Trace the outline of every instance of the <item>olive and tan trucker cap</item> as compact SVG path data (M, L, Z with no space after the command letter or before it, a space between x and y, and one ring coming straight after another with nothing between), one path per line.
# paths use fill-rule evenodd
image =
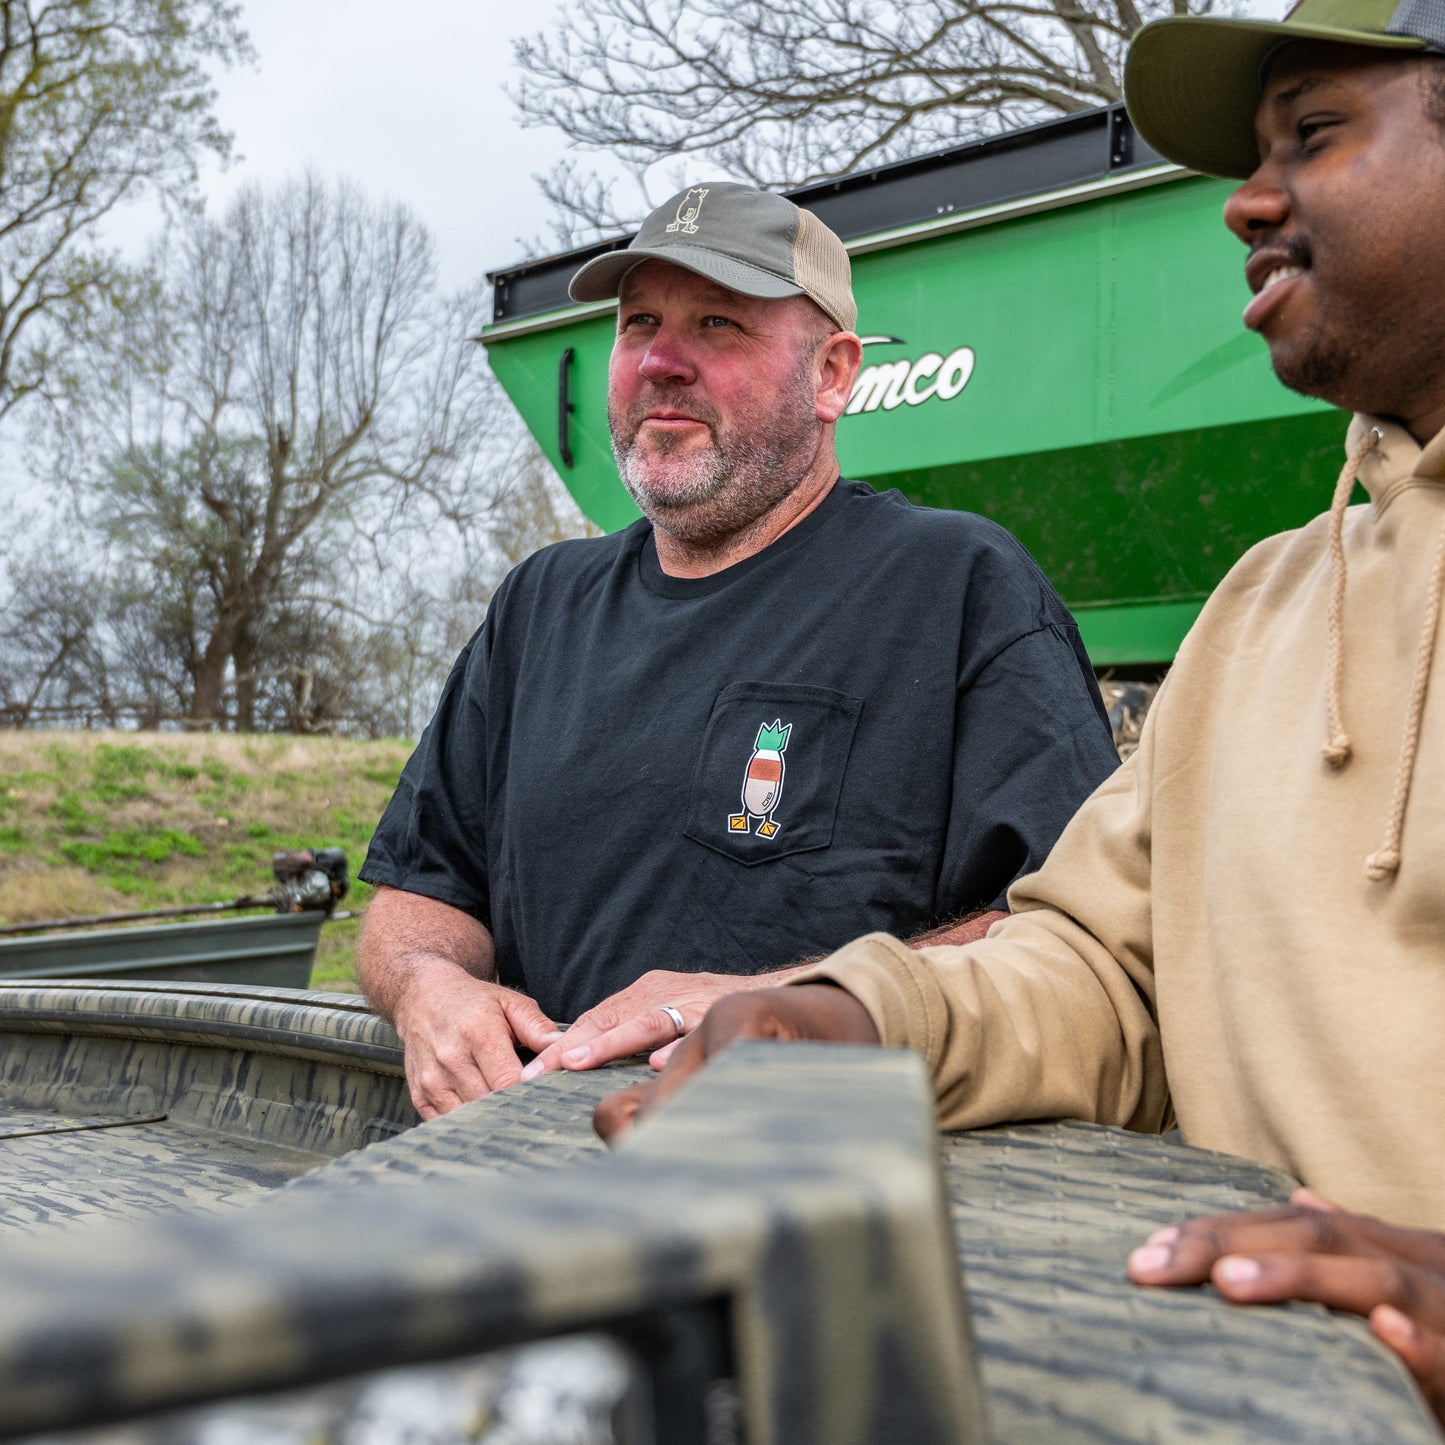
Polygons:
M1149 23L1134 37L1125 66L1125 92L1129 114L1139 134L1164 157L1207 174L1239 178L1249 177L1259 163L1253 128L1267 62L1275 50L1290 41L1315 40L1410 54L1445 53L1445 0L1300 0L1281 21L1200 17L1171 17Z
M624 275L649 258L681 266L743 295L772 299L806 294L843 330L853 331L857 320L848 255L839 237L815 216L780 196L731 182L708 182L680 192L649 215L628 247L592 259L571 278L569 293L577 302L615 298Z

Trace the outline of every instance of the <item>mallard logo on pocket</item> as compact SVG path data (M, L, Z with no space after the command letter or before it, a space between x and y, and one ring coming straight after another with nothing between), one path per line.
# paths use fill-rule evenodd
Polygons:
M784 755L791 731L791 723L784 726L779 718L770 723L763 723L760 727L754 749L746 767L741 793L742 811L728 816L729 833L748 833L751 819L757 818L756 834L770 840L781 830L772 815L781 797L785 771Z

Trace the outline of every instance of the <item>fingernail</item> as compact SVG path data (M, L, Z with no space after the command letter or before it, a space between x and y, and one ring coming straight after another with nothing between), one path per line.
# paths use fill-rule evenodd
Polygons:
M544 1070L544 1062L539 1058L535 1058L521 1070L521 1081L527 1081L541 1074Z
M1370 1312L1370 1322L1377 1332L1396 1343L1411 1346L1418 1343L1418 1331L1413 1321L1406 1315L1395 1307L1387 1305L1380 1305Z
M585 1045L562 1053L561 1058L562 1062L567 1065L577 1065L585 1062L589 1056L589 1050Z
M1220 1279L1226 1283L1237 1285L1256 1283L1262 1275L1262 1266L1258 1260L1240 1257L1226 1257L1218 1262L1215 1268Z
M1167 1269L1172 1259L1172 1251L1166 1247L1152 1242L1133 1251L1129 1258L1129 1266L1138 1273L1155 1273Z
M1172 1245L1177 1242L1180 1232L1178 1226L1170 1226L1159 1230L1149 1236L1146 1243L1152 1245Z

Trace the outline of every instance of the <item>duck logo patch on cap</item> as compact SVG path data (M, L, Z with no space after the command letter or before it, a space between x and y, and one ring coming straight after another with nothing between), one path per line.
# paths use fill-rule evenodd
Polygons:
M678 204L675 220L665 227L666 233L677 233L696 234L699 228L695 223L700 212L704 198L708 193L708 188L693 188L688 190Z

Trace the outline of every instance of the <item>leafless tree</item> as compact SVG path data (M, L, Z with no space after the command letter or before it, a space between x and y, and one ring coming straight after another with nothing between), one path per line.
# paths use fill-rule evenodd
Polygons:
M1127 41L1142 23L1162 15L1233 10L1237 0L569 0L548 31L513 43L522 77L513 94L526 123L559 127L578 150L603 154L632 180L619 197L617 177L566 161L542 182L559 211L558 242L624 229L667 192L697 177L697 164L764 187L798 185L1118 100ZM664 193L646 197L645 180L658 162L671 162L657 180ZM678 156L693 168L686 177L676 166Z
M172 200L190 191L202 155L226 155L230 139L215 120L208 66L234 62L250 55L237 4L224 0L0 0L0 418L26 397L54 384L58 362L56 333L103 300L116 275L112 259L88 243L99 223L120 203L148 187Z
M601 535L601 530L583 516L538 449L533 445L527 447L518 461L514 483L499 498L490 519L489 540L499 560L508 570L544 546L573 537ZM458 647L465 637L457 639Z
M93 717L105 725L115 722L107 660L101 645L103 587L97 585L98 568L79 548L67 547L57 534L49 534L30 552L14 556L4 571L5 590L0 595L0 724L19 728L54 719L69 721L77 717Z
M170 640L190 685L184 716L193 727L222 722L247 730L284 712L277 688L294 689L293 723L320 695L305 677L324 607L340 620L360 610L352 599L366 592L367 549L384 558L391 533L425 524L464 530L511 480L506 466L485 468L505 408L472 340L483 312L480 288L451 299L438 295L431 236L404 207L369 203L353 189L309 178L272 192L245 191L221 220L187 217L112 307L97 315L71 356L73 382L45 428L56 468L73 486L83 516L107 538L139 607ZM433 534L430 555L434 569L448 548Z
M541 547L573 537L599 535L599 529L585 519L510 408L499 408L497 432L485 452L492 477L487 511L453 532L449 564L439 568L434 536L404 517L386 531L387 549L377 555L366 611L356 605L315 652L313 707L346 729L370 734L415 737L430 715L458 652L482 621L495 588L508 570Z

